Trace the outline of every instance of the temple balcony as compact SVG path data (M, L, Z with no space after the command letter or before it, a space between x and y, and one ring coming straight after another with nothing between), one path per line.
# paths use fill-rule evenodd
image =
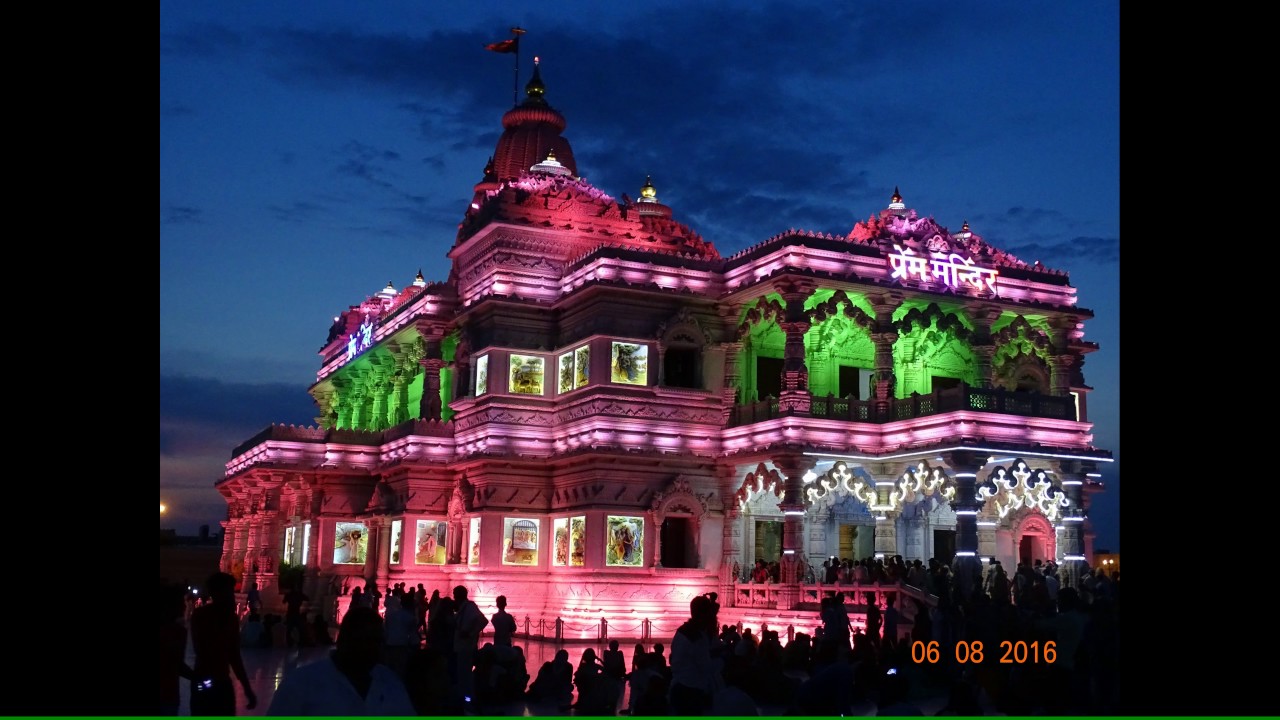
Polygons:
M722 447L725 453L754 452L778 443L800 442L815 450L846 451L850 448L873 454L928 448L955 442L979 442L992 447L1024 448L1037 447L1092 451L1092 423L1078 419L1074 398L961 385L923 395L916 394L882 403L831 397L812 397L807 410L771 397L764 401L733 407L723 434Z
M273 424L235 448L232 459L226 465L226 477L257 467L304 469L340 467L368 470L406 459L451 459L454 453L453 424L414 418L382 431L370 431Z

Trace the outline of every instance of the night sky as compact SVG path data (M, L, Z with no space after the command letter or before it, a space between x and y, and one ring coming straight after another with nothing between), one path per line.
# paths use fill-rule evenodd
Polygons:
M484 50L522 26L519 99L538 54L548 102L563 113L580 174L608 195L636 197L649 174L663 203L725 256L792 228L842 235L886 206L897 185L908 207L956 232L965 220L985 241L1022 259L1069 272L1081 306L1095 311L1084 338L1101 345L1084 366L1096 443L1118 459L1102 468L1107 489L1092 509L1098 548L1119 550L1119 3L931 2L857 3L561 2L540 4L383 2L160 3L160 497L170 507L160 524L187 535L225 518L225 505L214 489L233 448L272 422L312 424L316 411L308 394L333 317L392 282L399 290L420 270L430 282L448 278L447 252L512 101L514 56Z

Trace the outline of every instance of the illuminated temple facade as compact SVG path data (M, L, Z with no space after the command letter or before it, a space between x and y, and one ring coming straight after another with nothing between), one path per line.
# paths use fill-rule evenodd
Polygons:
M647 178L637 201L614 198L580 178L562 115L548 104L536 66L523 102L503 115L503 133L459 225L448 280L389 286L339 314L328 333L312 394L319 411L316 427L270 426L235 449L217 488L227 501L222 568L271 590L283 568L302 573L307 594L338 614L352 585L406 583L444 591L463 583L486 610L504 593L518 618L563 618L570 628L604 618L624 636L643 618L686 617L691 597L714 589L728 619L816 616L824 558L892 557L948 562L967 578L982 558L1058 560L1072 574L1092 555L1088 496L1101 489L1098 468L1111 454L1093 446L1082 364L1097 345L1084 340L1084 310L1066 273L1022 261L988 245L967 223L954 232L908 207L899 194L844 236L788 230L726 258L676 217ZM762 587L746 580L756 559L780 562L780 582Z

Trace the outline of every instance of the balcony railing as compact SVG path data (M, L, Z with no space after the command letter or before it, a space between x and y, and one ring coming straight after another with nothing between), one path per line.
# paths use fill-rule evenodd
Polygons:
M954 388L937 390L928 394L912 393L909 397L890 400L886 407L874 401L829 396L812 398L808 417L859 422L885 423L956 411L969 411L1071 420L1077 420L1074 399L1069 396L1053 396L1036 393L1016 392L998 388L979 388L963 384ZM769 397L759 402L737 405L730 411L729 427L746 425L783 416L802 414L792 410L781 410L777 398Z

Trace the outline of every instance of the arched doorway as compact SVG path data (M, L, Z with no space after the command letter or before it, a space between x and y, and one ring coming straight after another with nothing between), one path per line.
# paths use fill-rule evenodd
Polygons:
M1014 530L1016 561L1031 566L1038 560L1042 562L1054 561L1056 554L1056 539L1053 527L1043 515L1037 512L1028 510L1018 522Z

